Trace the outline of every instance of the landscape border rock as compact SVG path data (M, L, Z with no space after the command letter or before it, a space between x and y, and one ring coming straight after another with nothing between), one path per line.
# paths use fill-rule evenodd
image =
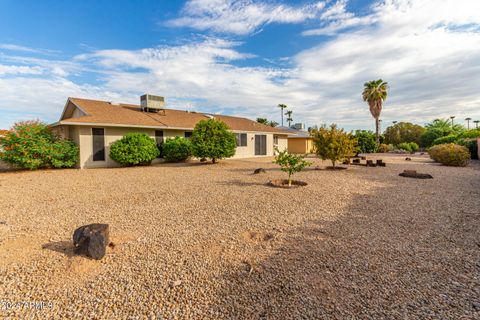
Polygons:
M287 188L285 189L295 188L308 185L307 184L307 183L302 181L296 180L292 180L292 184L290 187L288 184L288 179L273 179L275 180L271 180L268 184L270 186L278 188Z
M266 173L266 170L263 168L258 168L254 170L253 174Z
M429 174L421 173L417 173L416 170L404 170L404 172L400 173L399 176L411 178L424 179L434 179L432 178L434 177Z

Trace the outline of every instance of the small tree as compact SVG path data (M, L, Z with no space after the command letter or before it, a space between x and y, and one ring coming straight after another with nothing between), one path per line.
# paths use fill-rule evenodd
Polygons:
M16 123L9 131L3 131L0 137L0 159L16 167L33 170L41 168L60 168L73 167L78 162L79 156L79 150L73 141L60 138L58 135L54 134L48 125L39 121L24 121Z
M195 157L200 158L208 158L212 160L212 163L216 163L216 160L234 156L236 151L236 141L235 134L231 132L225 123L214 119L213 119L199 121L194 129L190 140L192 144L192 152Z
M191 156L191 143L188 139L181 137L171 138L166 140L163 144L163 156L166 161L175 162L183 161L187 159Z
M329 129L325 125L312 133L315 150L317 155L323 160L331 160L334 169L337 162L343 160L347 157L355 154L357 141L351 134L347 133L342 129L337 128L336 124L332 124Z
M305 156L293 154L289 154L287 150L279 151L278 148L274 148L277 154L273 163L280 165L282 171L288 173L288 185L291 186L292 182L292 175L303 170L306 167L311 165L311 162L304 160Z
M358 145L357 148L359 152L364 153L373 153L377 151L378 146L376 142L376 138L375 134L371 131L363 130L356 130L354 135L357 140Z
M143 165L150 164L152 160L159 156L160 152L156 144L155 140L144 133L127 133L126 135L112 144L110 148L110 158L124 166Z

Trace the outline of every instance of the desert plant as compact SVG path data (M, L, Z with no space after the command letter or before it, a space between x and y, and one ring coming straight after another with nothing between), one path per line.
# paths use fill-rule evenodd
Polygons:
M467 166L471 157L469 151L466 147L451 143L449 144L442 144L431 147L428 151L431 158L435 161L443 164L449 166Z
M380 123L379 119L382 108L383 103L387 97L388 83L383 81L382 79L378 79L364 83L364 89L362 94L363 100L367 102L369 106L370 111L375 120L376 134L376 143L379 144L380 142Z
M354 136L357 140L357 148L359 152L364 153L373 153L377 151L377 146L375 134L371 131L363 130L356 130Z
M291 186L292 184L292 176L296 173L301 171L312 163L304 160L305 156L303 155L290 154L287 150L279 151L278 148L275 148L276 153L275 160L272 162L279 165L284 172L288 173L288 185Z
M418 151L420 149L418 144L414 142L410 142L409 144L410 146L411 152L414 153Z
M400 150L402 150L408 152L412 152L411 146L410 143L403 142L405 143L400 143L396 145L396 148Z
M385 153L389 152L389 145L387 144L380 144L377 150L377 152L381 153Z
M190 140L182 137L171 138L166 140L163 144L163 155L165 160L170 162L174 162L185 161L190 157L192 153L192 149Z
M219 159L231 157L236 153L236 139L235 134L231 132L225 123L214 119L213 119L199 121L194 129L191 137L192 149L192 154L198 158L210 158L214 164Z
M110 158L117 162L123 166L145 165L150 164L152 160L156 158L161 153L157 147L155 140L144 133L134 133L128 133L120 139L114 142L110 147Z
M332 124L329 129L324 125L317 130L312 132L314 148L317 155L323 160L330 160L334 169L337 162L343 160L347 157L355 154L357 141L351 134L347 133L342 129L337 128L336 124Z
M79 158L79 149L72 141L61 138L52 132L48 125L39 121L25 121L14 124L10 131L5 131L0 138L0 160L10 164L15 167L33 170L43 168L63 168L75 166Z

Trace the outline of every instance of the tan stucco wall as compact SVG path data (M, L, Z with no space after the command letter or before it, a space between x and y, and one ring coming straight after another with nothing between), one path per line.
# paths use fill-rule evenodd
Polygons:
M302 154L311 153L313 148L313 143L311 138L292 138L288 139L288 149L289 153L293 153Z
M93 161L93 146L92 127L82 126L70 126L68 129L68 137L80 146L80 158L79 167L84 168L111 167L115 167L119 166L116 162L109 158L110 146L112 143L121 138L127 133L132 132L139 132L148 134L150 137L155 138L155 129L130 128L110 127L103 127L105 130L105 151L106 161ZM274 152L273 143L273 134L265 133L247 133L247 146L243 147L237 147L236 153L233 158L242 158L255 157L255 134L265 134L267 143L267 156L273 156ZM172 130L164 129L164 139L172 138L176 136L184 137L185 131L181 130ZM287 140L286 136L278 136L278 146L280 150L287 148ZM162 160L154 160L154 163Z

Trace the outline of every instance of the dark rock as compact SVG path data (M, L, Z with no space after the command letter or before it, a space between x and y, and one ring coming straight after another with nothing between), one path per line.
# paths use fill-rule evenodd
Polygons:
M352 164L360 164L360 160L361 159L357 158L352 160Z
M254 170L253 174L266 173L266 170L263 168L258 168Z
M94 259L98 260L104 257L106 252L106 248L109 243L109 224L91 224L89 225L82 226L76 229L73 235L73 241L75 248L75 253L80 254L85 254L90 257Z
M407 157L404 159L407 161L411 161L411 158Z
M473 302L472 304L473 308L477 311L480 311L480 302Z
M404 172L399 174L399 176L411 178L424 179L430 179L434 178L429 174L419 173L417 173L416 170L404 170Z
M376 165L379 166L384 167L386 166L386 162L385 164L382 159L377 159L376 161Z
M374 160L367 160L366 162L366 166L369 167L376 167L376 164L372 161Z

